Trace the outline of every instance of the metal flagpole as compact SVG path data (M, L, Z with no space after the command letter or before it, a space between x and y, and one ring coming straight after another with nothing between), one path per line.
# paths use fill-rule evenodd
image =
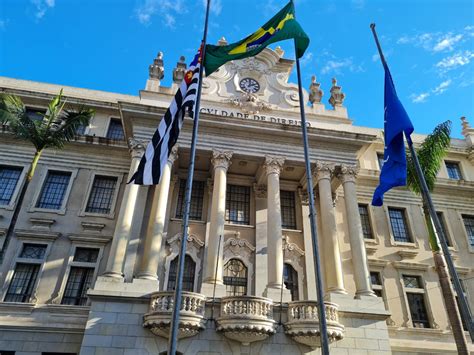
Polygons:
M199 79L196 100L194 110L194 117L192 137L190 156L190 160L188 168L188 174L185 193L185 207L183 215L183 229L178 262L178 268L175 292L174 297L174 305L170 327L170 331L168 349L168 355L175 355L177 348L177 339L179 327L179 322L181 305L182 285L188 232L190 205L191 199L192 185L194 174L194 168L196 149L201 95L205 55L210 5L211 0L207 0L204 30L201 48L201 59L199 75Z
M301 123L303 137L305 162L307 179L307 186L309 201L309 206L310 214L309 214L311 229L312 244L314 257L314 262L318 300L318 313L320 328L321 350L322 354L325 355L329 354L329 345L327 333L327 328L325 312L325 308L323 294L323 289L320 265L319 248L317 238L316 222L315 219L316 218L314 206L314 195L308 144L307 129L304 106L301 78L300 64L298 58L296 58L296 62L298 82L299 100L300 105ZM296 54L296 41L295 43L295 56Z
M438 217L427 185L415 150L410 136L406 136L410 152L414 163L417 176L421 186L421 192L423 200L423 203L427 205L429 212L437 233L453 284L455 290L459 299L460 311L461 314L466 321L471 340L474 342L473 320L462 286L447 245L447 240ZM375 30L375 24L371 24L370 27L373 33L378 50L384 67L387 65Z

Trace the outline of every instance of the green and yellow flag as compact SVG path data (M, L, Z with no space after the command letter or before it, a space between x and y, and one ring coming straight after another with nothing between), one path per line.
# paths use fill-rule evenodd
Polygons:
M293 1L291 1L271 19L255 32L239 42L223 46L206 45L205 59L204 63L206 75L209 75L227 62L232 60L241 59L257 55L259 53L270 44L280 41L293 38L295 41L297 59L302 57L309 44L309 38L295 19L295 11Z

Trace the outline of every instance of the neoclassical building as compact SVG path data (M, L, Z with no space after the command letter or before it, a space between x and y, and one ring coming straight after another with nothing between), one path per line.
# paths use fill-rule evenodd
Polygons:
M456 353L429 245L420 197L401 187L387 193L383 208L369 205L383 162L382 130L357 126L348 115L341 86L334 80L329 94L324 95L315 77L304 92L314 186L307 187L299 115L297 85L287 82L294 63L279 49L262 51L257 57L229 63L204 80L184 279L179 348L181 354L319 354L319 325L307 190L314 188L326 315L332 354L411 354ZM5 251L0 270L0 354L30 355L63 354L166 354L181 234L192 122L187 118L178 143L168 160L160 185L149 187L126 184L183 77L186 66L182 57L172 71L173 83L170 88L160 85L165 71L161 52L150 67L145 89L132 96L64 86L64 93L69 105L93 107L96 113L89 126L79 129L76 139L60 151L46 150L26 194L13 238L6 241L6 231L34 151L31 145L13 138L5 125L0 133L0 244ZM474 298L474 130L463 117L463 139L453 139L432 196L444 226L456 266L471 304ZM21 96L33 118L39 120L49 101L63 86L0 77L0 91ZM415 134L414 141L418 145L425 137Z

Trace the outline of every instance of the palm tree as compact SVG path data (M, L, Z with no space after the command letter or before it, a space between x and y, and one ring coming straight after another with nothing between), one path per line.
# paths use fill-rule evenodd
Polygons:
M441 252L438 238L435 232L434 226L430 216L429 209L427 202L423 198L423 210L426 224L429 236L429 241L433 254L435 265L438 275L441 289L449 319L459 354L468 354L466 338L464 332L461 318L458 310L456 301L448 272L444 255ZM437 175L450 144L451 121L447 121L438 125L434 130L425 140L417 150L417 155L429 190L433 191ZM418 180L413 159L408 151L407 158L407 185L411 190L417 194L421 194L421 186Z
M84 107L74 110L65 109L65 102L61 89L59 94L49 102L47 113L36 113L44 118L40 120L32 118L28 113L25 106L18 96L4 94L0 95L0 122L3 131L8 131L16 138L28 141L34 146L35 150L26 178L21 190L7 231L4 245L0 253L0 263L2 262L7 245L13 234L18 217L28 186L34 175L39 160L44 150L48 148L61 149L64 147L65 143L75 138L77 129L83 126L87 126L95 111Z

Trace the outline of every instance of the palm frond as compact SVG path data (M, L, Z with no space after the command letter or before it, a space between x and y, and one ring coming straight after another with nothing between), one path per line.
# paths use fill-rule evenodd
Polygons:
M14 95L0 94L0 124L6 124L13 120L17 117L21 116L26 113L26 109L20 98Z
M87 126L96 112L92 109L82 107L77 110L66 110L60 120L57 121L51 128L47 147L62 148L65 143L73 139L76 135L77 130L82 126Z
M425 140L417 150L417 156L427 184L430 191L433 190L437 175L450 144L451 121L449 121L439 124ZM412 191L418 194L421 192L421 187L418 180L413 160L408 151L407 158L407 185Z

